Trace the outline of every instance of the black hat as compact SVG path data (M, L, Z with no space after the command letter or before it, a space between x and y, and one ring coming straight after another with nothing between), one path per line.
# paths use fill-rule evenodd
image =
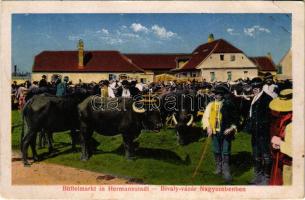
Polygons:
M270 80L271 79L272 80L273 79L273 75L269 72L267 72L266 74L265 72L264 79L265 80Z
M121 84L124 85L128 85L130 83L126 80L123 80Z
M257 77L256 77L251 80L251 84L252 88L261 88L263 86L263 82L261 78Z
M133 82L132 80L130 84L132 85L136 85L137 83L137 81L135 79Z
M223 95L229 93L229 89L225 86L223 85L219 85L215 87L213 91L215 94L222 94Z
M65 82L68 82L69 81L69 77L67 76L65 76L64 79Z
M109 85L109 81L107 80L105 80L101 83L104 85L108 86Z

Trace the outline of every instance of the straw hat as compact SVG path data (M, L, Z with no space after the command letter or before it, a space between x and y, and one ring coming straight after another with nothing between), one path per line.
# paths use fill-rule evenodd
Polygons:
M280 92L279 96L271 101L269 105L270 109L279 112L287 112L292 111L292 91L294 90L290 89L285 89Z

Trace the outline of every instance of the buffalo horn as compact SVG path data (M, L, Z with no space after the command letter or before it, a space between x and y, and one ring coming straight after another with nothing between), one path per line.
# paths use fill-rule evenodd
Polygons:
M179 124L178 123L176 119L174 113L172 116L172 119L175 125Z
M193 120L193 115L191 114L190 113L191 117L191 118L187 124L187 126L190 126L192 124Z
M136 103L135 101L132 105L132 108L134 112L139 113L144 113L145 111L145 109L143 108L140 109L136 107L135 103Z

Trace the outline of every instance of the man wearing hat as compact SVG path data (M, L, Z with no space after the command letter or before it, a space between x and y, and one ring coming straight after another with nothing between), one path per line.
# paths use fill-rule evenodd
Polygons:
M281 91L279 97L271 101L269 106L271 110L277 112L278 119L276 124L276 128L273 133L271 141L273 149L272 151L273 159L274 160L272 170L270 184L273 185L292 185L292 135L291 131L292 123L292 89L286 89Z
M263 91L267 93L267 94L273 98L275 98L279 95L277 93L278 87L278 86L274 84L273 77L273 75L269 72L267 72L264 77L264 83L265 83L263 87Z
M231 142L234 138L234 134L237 130L237 126L239 122L239 116L235 107L231 100L225 97L229 95L229 90L224 86L216 86L214 92L215 96L215 100L209 103L207 106L202 119L203 125L203 129L207 129L208 137L212 136L213 151L215 159L216 165L216 169L214 173L219 175L222 174L225 181L230 182L232 181L232 177L230 171L229 161L231 153Z
M130 84L127 80L123 80L121 83L121 87L119 87L117 91L117 95L123 97L127 98L131 97L131 94L129 89L130 85Z
M101 86L100 90L101 94L102 97L106 97L115 98L115 96L113 90L110 86L110 84L108 80L104 80L100 82L100 88Z
M48 85L46 78L47 78L46 75L42 75L42 79L40 80L38 84L39 88L45 87L49 86Z
M272 164L272 160L270 150L270 117L271 117L270 113L269 104L273 98L262 90L263 82L261 78L257 77L251 80L252 91L254 95L251 103L250 108L247 127L247 131L252 135L251 140L253 157L254 167L254 178L250 182L250 184L259 185L266 185L269 183L270 175Z
M66 86L66 82L64 80L62 83L61 77L58 77L56 80L55 85L56 83L56 96L65 96L66 94L66 88L67 90Z

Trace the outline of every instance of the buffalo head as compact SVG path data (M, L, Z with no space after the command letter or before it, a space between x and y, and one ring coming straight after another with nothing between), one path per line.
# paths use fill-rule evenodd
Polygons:
M137 113L139 117L139 121L141 121L143 128L147 130L152 130L156 132L159 132L162 127L163 124L162 123L161 114L158 106L154 105L155 102L153 101L147 101L145 102L141 101L139 102L133 102L132 107L133 112Z
M176 125L175 128L177 137L177 141L179 145L187 145L189 144L197 141L204 136L204 133L202 128L200 127L196 127L192 125L194 121L194 117L193 114L191 114L184 112L180 112L178 113L173 115L173 120Z

